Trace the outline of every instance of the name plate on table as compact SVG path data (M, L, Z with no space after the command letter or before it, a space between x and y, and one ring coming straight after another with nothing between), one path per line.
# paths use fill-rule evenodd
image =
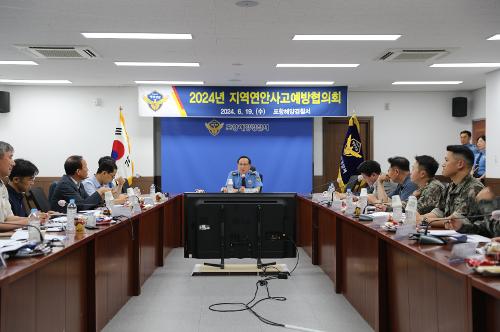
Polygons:
M149 197L144 197L144 204L147 205L154 205L155 203L154 199L152 197L148 196Z
M400 240L403 239L408 238L408 236L416 231L416 227L415 224L403 224L398 227L395 234L393 238L396 240Z
M450 261L453 261L462 260L473 256L476 255L476 251L477 243L458 243L460 244L455 244L452 249L450 257Z
M373 225L375 226L379 226L379 227L383 225L389 220L390 214L391 213L385 212L374 212L371 216L373 219Z
M111 210L112 210L112 217L120 217L118 216L131 217L132 215L132 210L130 207L121 205L114 205Z

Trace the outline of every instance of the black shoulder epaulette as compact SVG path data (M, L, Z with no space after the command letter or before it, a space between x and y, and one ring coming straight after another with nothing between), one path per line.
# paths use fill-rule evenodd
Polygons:
M234 171L230 174L233 176L239 175L238 174L238 172L236 171Z

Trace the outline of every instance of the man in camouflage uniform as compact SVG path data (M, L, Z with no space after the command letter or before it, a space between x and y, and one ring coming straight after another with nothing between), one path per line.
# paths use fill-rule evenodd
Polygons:
M431 212L435 207L439 205L440 198L445 190L445 186L438 180L434 177L439 165L437 161L432 157L425 155L420 156L416 156L414 164L412 166L411 179L419 188L413 193L417 198L417 212L420 214L425 214Z
M460 145L451 145L447 147L447 151L443 165L443 170L442 175L450 178L451 182L447 187L442 195L438 205L429 213L417 216L417 222L433 222L433 226L442 227L446 226L444 220L433 221L437 218L450 217L460 217L465 225L478 219L466 217L481 214L479 206L475 199L477 195L484 187L480 181L472 177L470 174L474 161L474 156L471 150L464 146ZM448 226L450 221L446 221Z
M488 186L478 194L476 200L480 207L481 211L485 216L481 219L473 223L465 223L460 219L451 219L450 223L452 228L461 233L466 233L477 234L488 237L500 237L500 216L492 215L490 214L495 210L500 210L500 198L495 199L495 195ZM498 238L499 242L500 238Z

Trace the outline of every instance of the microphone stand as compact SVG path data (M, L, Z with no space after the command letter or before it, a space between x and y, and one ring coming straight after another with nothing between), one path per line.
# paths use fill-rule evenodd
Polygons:
M433 223L439 221L455 219L464 219L484 217L490 217L493 213L476 215L457 217L453 217L437 218L429 222L422 223L424 230L423 234L418 233L412 235L413 239L417 240L421 244L446 244L446 241L441 237L433 235L428 234L430 226Z
M311 196L314 192L314 190L321 188L323 188L327 186L328 185L334 184L334 181L331 181L324 183L320 185L313 187L311 191Z
M33 226L34 225L15 223L7 222L6 224L12 225L14 226L18 226L22 228L27 227L31 227L37 230L38 233L40 237L40 241L36 241L36 246L32 249L34 253L36 251L42 254L46 254L50 253L51 249L51 246L48 246L39 227ZM8 251L4 252L1 252L0 255L1 267L7 267L7 265L4 258L4 253L8 253ZM23 246L11 251L15 252L14 253L13 257L17 255L19 250L25 246ZM10 257L12 255L6 254ZM27 257L25 256L19 256L22 257Z

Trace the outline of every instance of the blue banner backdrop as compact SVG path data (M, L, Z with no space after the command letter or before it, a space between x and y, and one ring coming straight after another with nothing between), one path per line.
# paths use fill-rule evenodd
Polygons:
M139 112L141 116L169 117L207 117L230 118L271 118L326 117L347 116L347 86L323 87L248 87L160 86L139 86L138 91L138 100Z
M163 118L161 122L161 130L162 190L175 193L187 192L202 188L208 192L218 192L225 183L229 172L237 169L237 160L240 155L250 156L253 165L263 176L263 192L294 192L309 193L312 187L313 167L313 118L289 119L226 119L172 118Z

